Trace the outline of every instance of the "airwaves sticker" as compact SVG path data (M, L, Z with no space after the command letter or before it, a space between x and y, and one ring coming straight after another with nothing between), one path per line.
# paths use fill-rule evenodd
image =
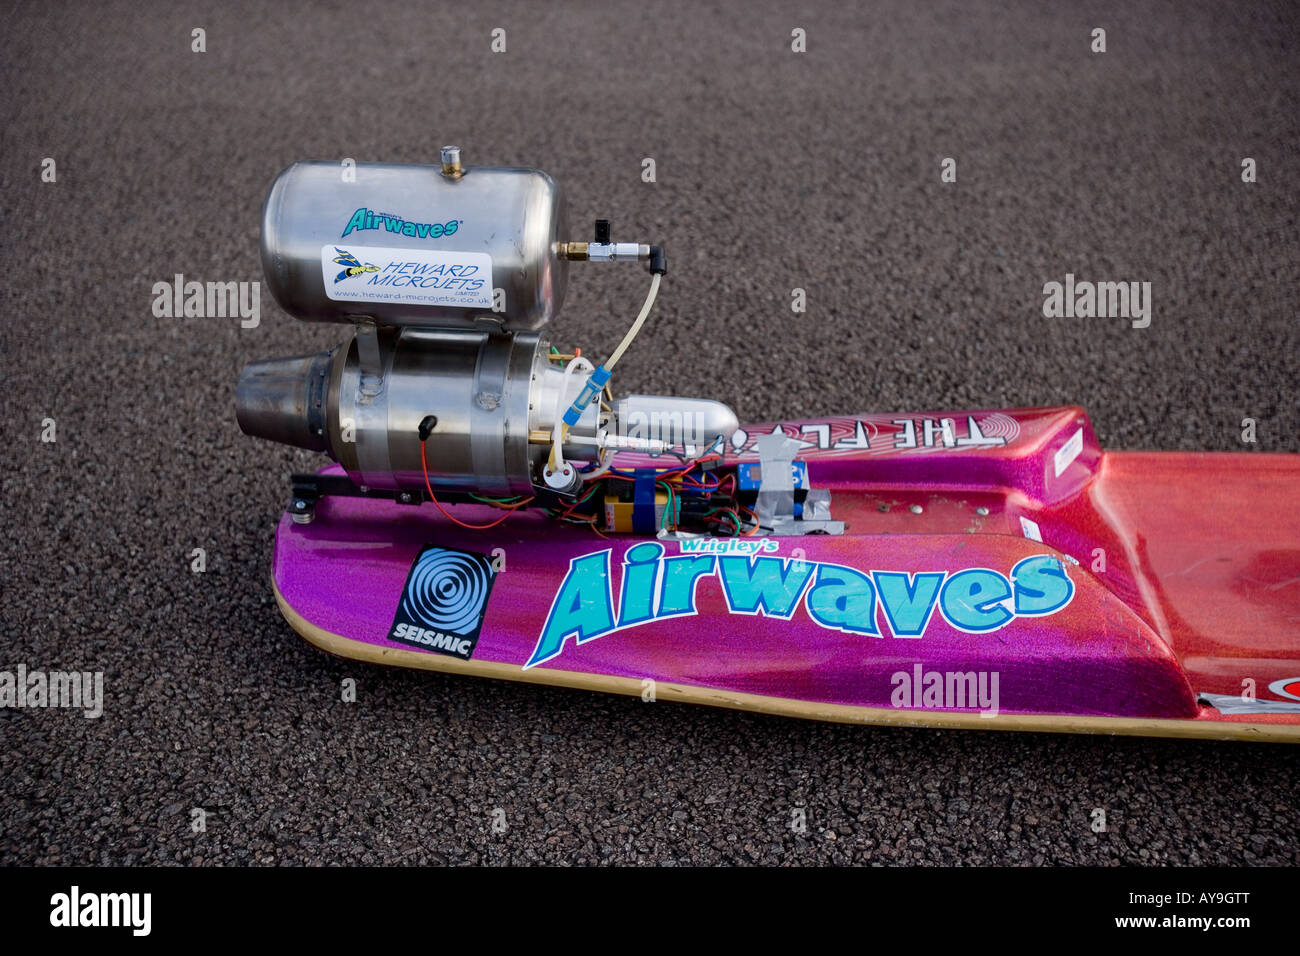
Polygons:
M390 640L428 651L452 655L468 661L471 657L479 635L486 606L496 573L490 558L484 555L429 545L421 551L412 565L388 636Z
M491 309L493 305L492 260L488 254L425 249L372 247L352 244L329 244L321 248L323 281L327 296L332 300L350 302L389 302L446 307Z

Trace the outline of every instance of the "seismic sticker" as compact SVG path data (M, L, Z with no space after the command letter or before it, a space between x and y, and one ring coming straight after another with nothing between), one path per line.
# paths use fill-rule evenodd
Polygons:
M348 302L388 302L489 310L493 307L492 260L489 254L426 249L363 246L341 241L320 247L324 289L329 300Z
M480 633L486 605L494 583L496 571L489 556L431 545L421 550L411 567L388 635L388 639L426 651L451 655L466 660L470 659Z

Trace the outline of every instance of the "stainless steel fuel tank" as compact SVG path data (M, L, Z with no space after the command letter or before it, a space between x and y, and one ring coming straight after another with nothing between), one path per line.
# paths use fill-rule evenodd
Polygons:
M261 257L270 292L286 311L303 320L351 323L366 315L381 325L472 329L484 315L494 318L507 330L537 330L551 320L562 305L567 279L567 262L557 256L557 244L567 238L566 209L560 188L546 173L531 168L467 167L452 178L435 165L360 163L348 168L335 161L298 162L281 172L270 188L263 209Z

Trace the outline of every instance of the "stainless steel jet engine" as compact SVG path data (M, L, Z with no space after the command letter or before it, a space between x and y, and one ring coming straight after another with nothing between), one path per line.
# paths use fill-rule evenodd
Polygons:
M610 375L652 308L667 261L661 246L611 241L608 221L598 221L592 242L570 241L562 193L551 177L536 169L462 166L458 147L445 147L439 165L296 163L279 174L265 199L260 253L269 288L280 306L299 319L352 325L348 340L321 354L256 362L244 368L236 388L237 419L244 433L327 454L342 465L356 491L335 484L296 489L291 508L308 521L318 493L378 494L413 503L445 495L450 500L570 500L609 468L618 450L694 456L725 444L738 426L732 410L716 401L641 395L613 399ZM571 261L643 262L652 274L649 295L618 348L601 364L553 348L542 333L561 307Z

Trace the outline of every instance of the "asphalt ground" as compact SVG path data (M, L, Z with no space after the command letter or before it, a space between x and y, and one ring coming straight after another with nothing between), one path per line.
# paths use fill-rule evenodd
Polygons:
M1275 746L839 726L351 664L310 649L280 619L267 584L268 553L289 475L320 460L239 434L231 389L245 361L326 348L346 330L292 321L263 292L261 321L155 318L151 286L178 273L202 281L259 281L259 206L275 172L299 158L433 162L442 143L459 142L469 163L538 165L566 186L575 224L608 216L618 235L664 241L673 265L652 321L619 368L620 389L718 397L751 422L816 413L1083 404L1108 448L1300 451L1297 208L1300 7L1290 3L938 4L470 4L26 4L7 10L0 36L3 393L3 666L104 671L105 715L0 709L0 861L11 863L578 863L1297 864L1300 749ZM646 290L640 269L575 270L555 338L605 355L616 343ZM1152 282L1152 325L1139 331L1122 319L1044 320L1042 285L1065 277ZM342 678L358 681L358 703L340 702ZM790 313L793 287L807 290L807 314ZM1241 445L1244 417L1257 420L1257 445ZM957 159L957 183L940 182L942 158ZM807 30L807 53L790 52L792 28ZM1107 29L1106 53L1089 51L1095 26ZM642 158L656 159L657 183L641 182ZM191 832L192 808L208 811L206 833ZM42 158L56 159L57 182L41 182ZM190 572L192 549L207 550L207 571ZM206 53L191 52L192 28L206 29ZM1257 182L1241 182L1242 158L1256 160ZM496 27L506 29L506 53L489 51ZM1092 831L1093 808L1107 810L1107 832ZM43 419L55 419L57 442L41 442Z

